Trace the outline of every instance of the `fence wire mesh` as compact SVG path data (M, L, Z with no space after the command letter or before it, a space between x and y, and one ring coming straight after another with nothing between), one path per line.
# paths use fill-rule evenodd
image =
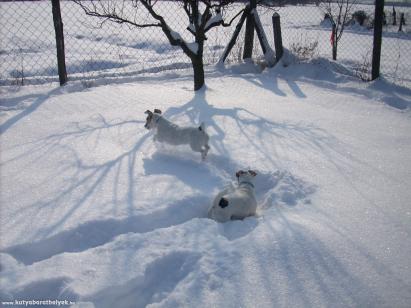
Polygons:
M0 80L1 84L18 84L25 85L28 81L37 82L45 82L54 80L57 73L56 47L51 6L49 2L14 2L0 2Z
M160 28L137 28L124 24L115 23L86 15L80 6L70 1L61 1L61 13L64 26L64 35L67 72L70 80L87 80L104 77L133 76L192 67L190 60L179 47L172 47ZM44 83L58 81L56 50L51 1L0 1L0 85ZM301 61L316 59L331 59L332 53L330 39L332 26L319 3L265 7L259 6L257 10L270 44L274 49L272 21L273 12L280 14L282 31L283 45ZM399 2L385 7L385 24L383 30L383 37L381 61L381 72L384 77L407 86L411 85L411 7ZM366 79L370 78L372 52L373 44L373 22L374 8L373 1L369 4L357 4L350 14L357 12L364 12L365 18L361 26L359 17L348 21L338 46L337 62L328 62L350 74ZM218 27L208 32L204 52L204 65L212 65L218 62L235 29L238 17L229 28ZM158 0L155 6L156 10L164 17L172 29L180 34L187 41L193 40L193 36L187 31L188 20L179 2ZM241 63L244 43L244 26L226 62L231 63ZM142 7L134 8L130 2L126 2L125 14L137 19L147 21L151 20L149 15ZM226 20L230 20L246 5L240 1L221 12ZM253 59L263 62L263 55L255 34ZM399 31L402 13L405 21Z

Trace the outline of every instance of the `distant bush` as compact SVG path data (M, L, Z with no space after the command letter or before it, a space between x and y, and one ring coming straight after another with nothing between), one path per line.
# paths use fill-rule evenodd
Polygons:
M312 58L316 55L317 51L318 44L318 40L314 40L306 37L304 39L302 35L301 36L298 40L297 40L291 43L290 47L290 51L301 60L308 60Z
M362 56L362 61L358 62L354 67L354 75L361 79L363 81L371 81L371 77L372 59L372 52L369 50L367 53Z
M365 11L361 10L357 10L359 11L354 12L352 16L352 19L356 21L359 25L363 26L368 17Z

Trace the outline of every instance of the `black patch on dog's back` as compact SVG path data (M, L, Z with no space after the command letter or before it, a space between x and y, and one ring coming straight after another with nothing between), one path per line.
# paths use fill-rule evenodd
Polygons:
M228 206L229 204L227 199L223 198L221 198L218 205L222 208L224 208Z

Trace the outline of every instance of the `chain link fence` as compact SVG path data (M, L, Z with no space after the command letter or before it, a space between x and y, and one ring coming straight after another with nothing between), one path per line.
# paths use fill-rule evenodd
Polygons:
M177 47L172 47L160 28L137 28L123 24L119 24L86 15L80 6L70 1L61 1L61 13L64 26L64 35L67 72L70 80L87 80L108 77L138 76L169 70L176 70L191 67L190 59ZM20 85L44 83L58 81L55 38L52 13L51 1L0 1L0 85L16 84ZM281 18L283 45L302 61L320 58L331 59L332 52L330 40L331 24L321 7L315 4L302 4L266 7L258 6L258 12L271 46L275 46L273 40L272 14L277 11ZM385 6L386 25L384 25L381 61L381 72L384 77L408 87L411 83L411 8L399 2L394 4L396 15L396 22L394 22L393 5ZM374 4L358 4L352 12L364 12L365 17L362 26L358 18L348 22L338 47L337 65L349 73L364 79L369 79L373 42L373 24ZM216 27L208 33L204 53L204 65L217 64L234 31L238 17L230 27ZM172 29L189 41L194 39L187 30L188 20L179 2L158 0L155 6L158 11L167 21ZM244 43L244 28L226 62L231 63L241 63ZM143 20L149 21L150 17L141 6L135 10L130 1L124 11ZM222 11L223 18L230 20L244 7L246 3L237 3ZM263 55L256 35L253 56L255 61L263 61ZM398 32L402 13L405 23Z
M56 80L57 71L56 48L56 43L54 33L53 20L50 1L42 2L21 2L13 1L11 2L0 2L0 84L18 84L23 85L29 82L36 83L41 83Z

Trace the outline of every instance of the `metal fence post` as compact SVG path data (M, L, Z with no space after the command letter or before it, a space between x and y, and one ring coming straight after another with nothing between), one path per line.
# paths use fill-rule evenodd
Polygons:
M380 73L380 66L381 50L382 38L383 18L384 4L384 0L375 0L375 11L374 34L373 46L372 69L372 74L371 79L374 80L379 77Z
M63 24L61 16L60 5L60 0L51 0L52 4L52 9L54 26L56 39L56 47L57 53L58 69L60 85L64 85L67 81L67 75L65 61L64 35L63 30Z
M244 48L243 55L243 59L251 58L252 56L253 49L254 35L254 28L255 28L253 15L251 13L247 18L246 22L245 37ZM256 0L250 0L250 10L252 13L252 10L256 8Z
M280 17L280 16L277 12L273 14L272 18L273 28L274 40L276 56L276 62L278 62L281 58L283 54L282 36L281 32Z

